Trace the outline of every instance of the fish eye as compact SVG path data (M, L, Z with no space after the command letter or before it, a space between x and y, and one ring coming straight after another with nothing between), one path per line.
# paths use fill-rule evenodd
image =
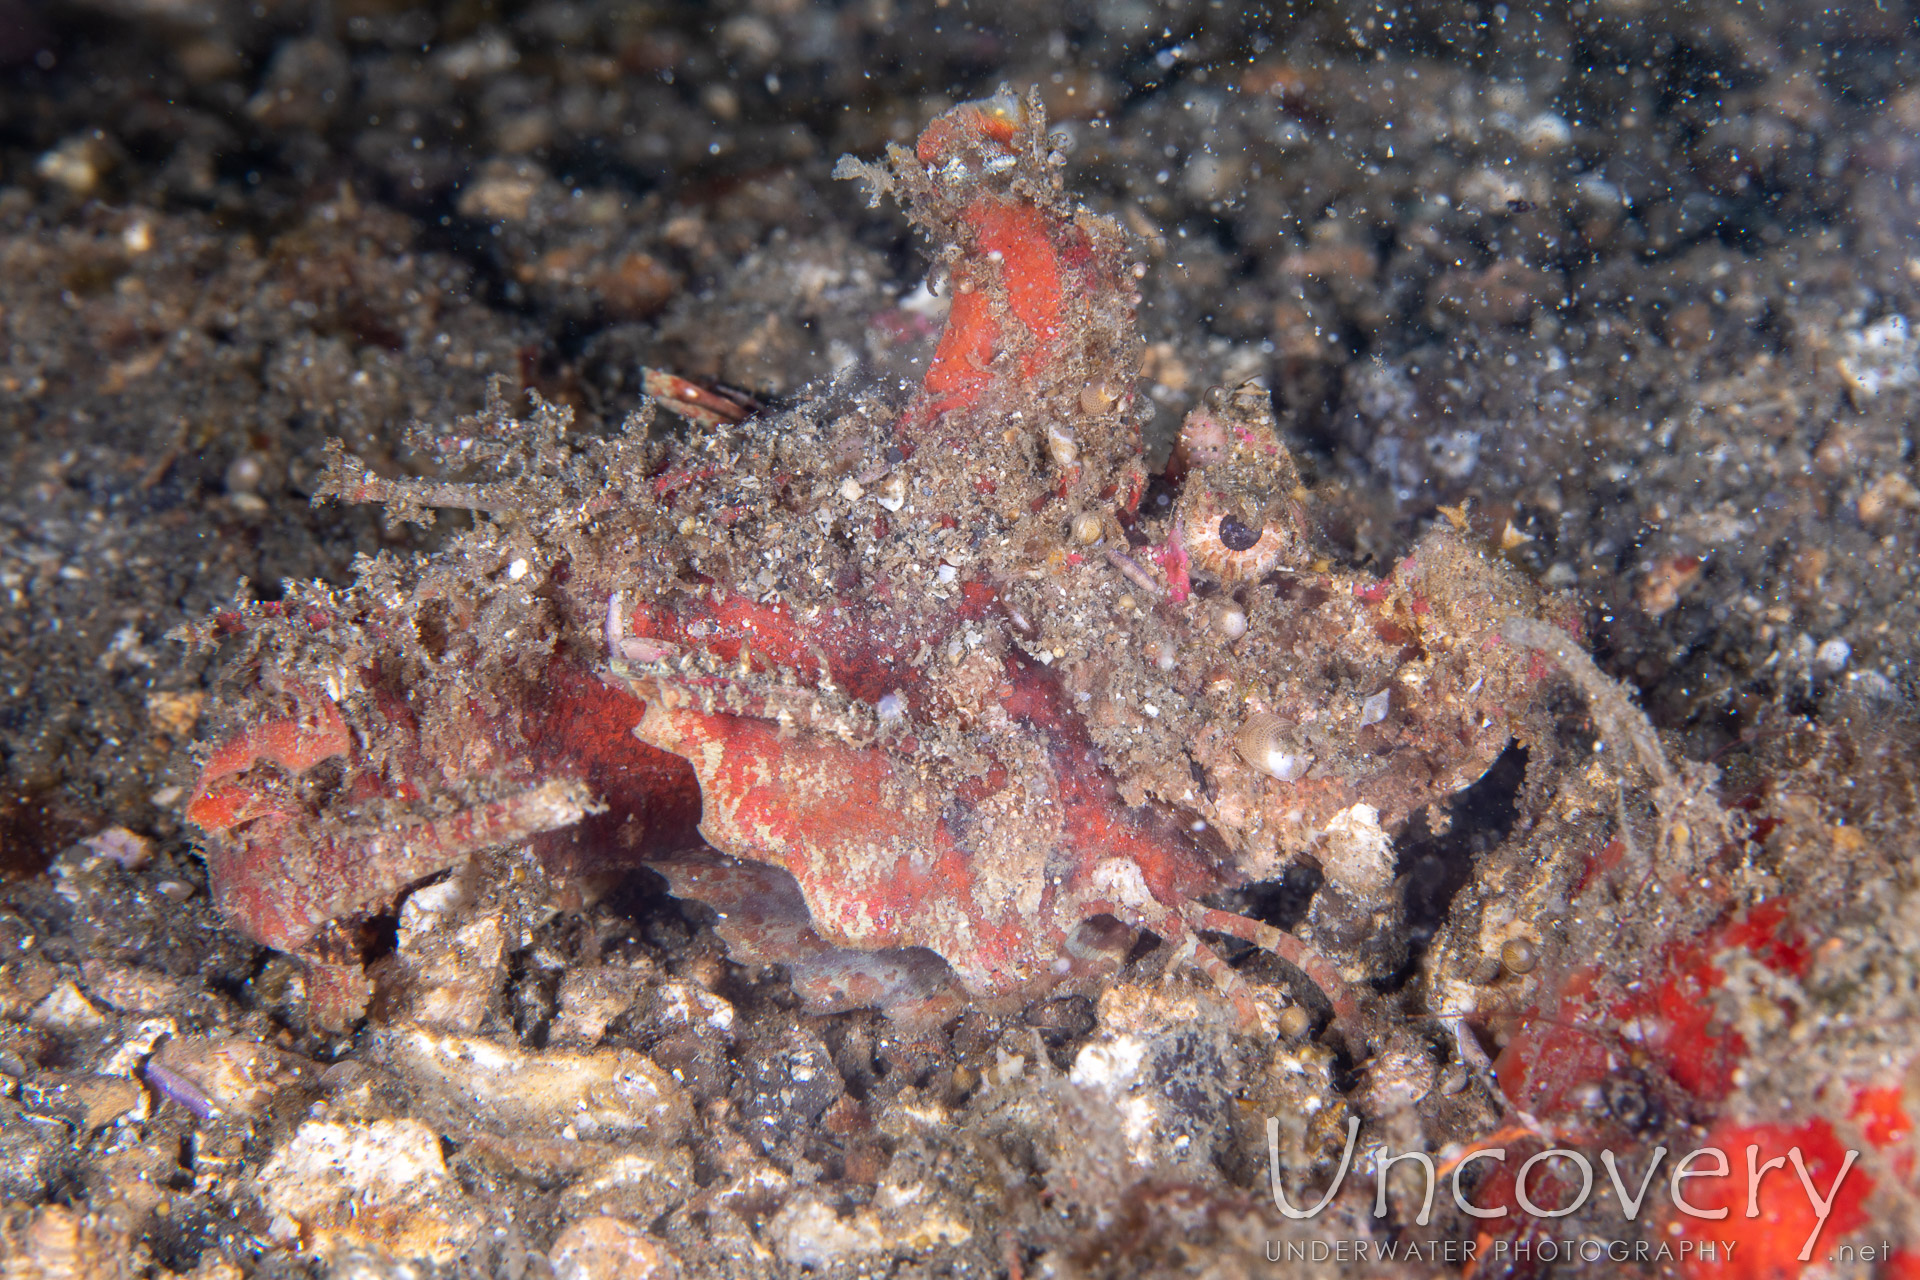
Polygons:
M1220 518L1218 525L1218 534L1221 541L1229 550L1237 552L1249 550L1260 540L1263 531L1259 528L1248 526L1228 514Z

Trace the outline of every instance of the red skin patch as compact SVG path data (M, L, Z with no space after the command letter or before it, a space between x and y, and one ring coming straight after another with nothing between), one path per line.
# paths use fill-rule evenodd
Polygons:
M215 751L204 767L185 816L206 830L216 834L265 816L285 814L283 807L237 779L262 763L272 764L288 775L297 776L326 760L346 755L352 747L352 738L335 704L317 690L303 687L295 691L300 714L264 723L235 736Z
M1863 1088L1856 1091L1850 1116L1860 1127L1863 1136L1876 1147L1885 1148L1904 1141L1912 1133L1912 1125L1904 1106L1904 1090L1897 1086Z
M301 709L298 715L264 723L238 735L216 750L203 768L196 794L187 811L187 817L209 831L220 831L246 819L246 804L231 789L215 788L215 784L244 773L265 761L292 775L300 775L322 761L347 754L353 744L349 731L334 702L316 690L303 688L295 693Z
M1899 1086L1862 1087L1856 1091L1849 1118L1858 1126L1862 1136L1875 1148L1889 1151L1891 1167L1901 1182L1910 1184L1913 1180L1915 1153L1908 1141L1914 1129L1905 1106L1905 1090Z
M1749 1050L1741 1036L1718 1021L1714 997L1726 977L1713 958L1729 950L1744 949L1774 970L1802 977L1812 957L1783 904L1777 901L1760 905L1697 936L1670 942L1658 955L1645 980L1624 991L1605 980L1590 966L1571 971L1561 984L1551 1015L1534 1017L1506 1046L1495 1066L1504 1091L1514 1104L1541 1116L1575 1111L1574 1092L1602 1080L1636 1048L1648 1054L1674 1083L1705 1102L1718 1102L1732 1090L1732 1073ZM1637 1030L1631 1038L1621 1033L1628 1026Z
M1589 1028L1595 985L1601 974L1595 966L1581 966L1565 975L1551 1012L1534 1011L1495 1061L1495 1071L1504 1093L1514 1105L1535 1114L1551 1116L1576 1109L1569 1096L1576 1090L1605 1078L1615 1070L1621 1056L1603 1035Z
M1054 357L1062 306L1059 257L1052 239L1054 222L1038 209L996 196L981 196L968 207L964 217L976 236L975 251L954 274L947 324L923 383L927 414L934 415L975 403L997 376L991 365L1000 353L1003 337L994 302L996 292L1003 294L1008 312L1026 330L1021 359L1022 373L1030 377Z
M1189 599L1191 591L1190 560L1181 539L1179 525L1176 520L1173 535L1165 545L1153 552L1154 558L1158 560L1166 574L1168 585L1168 599L1175 604L1185 603Z
M834 944L864 949L928 945L955 964L970 989L983 996L1010 994L1051 981L1047 962L1081 921L1101 912L1129 918L1204 891L1216 882L1211 860L1164 815L1124 805L1052 674L1025 659L1009 658L995 697L1046 763L1035 784L1044 788L1048 819L1036 829L1053 842L1031 852L1049 871L1035 880L1035 901L1018 903L988 869L1033 870L1021 856L987 843L971 816L1003 799L1024 813L1036 795L1011 793L1011 771L1002 764L957 781L898 742L890 750L851 744L821 734L791 735L765 719L700 711L665 695L651 702L640 730L650 743L695 762L704 803L702 830L709 841L731 854L787 869L798 883L820 936ZM1097 868L1115 861L1136 869L1152 903L1108 901ZM971 582L962 588L961 616L976 616L997 604L989 587ZM818 650L838 655L851 637L808 632Z
M997 143L1004 147L1010 146L1017 132L1014 120L1007 116L970 103L956 108L929 122L916 142L916 156L924 164L932 165L940 162L954 142L956 134L964 133Z
M1841 1238L1869 1221L1864 1206L1874 1182L1856 1163L1834 1194L1832 1190L1846 1156L1846 1148L1825 1119L1816 1118L1799 1125L1771 1124L1743 1126L1724 1121L1710 1131L1701 1145L1725 1152L1730 1171L1726 1177L1700 1176L1684 1181L1686 1200L1700 1211L1727 1210L1725 1218L1710 1220L1675 1212L1682 1238L1736 1242L1731 1257L1721 1254L1711 1261L1691 1252L1682 1260L1688 1280L1769 1280L1799 1276L1810 1267L1822 1263ZM1757 1147L1756 1168L1773 1159L1785 1159L1798 1147L1812 1183L1822 1196L1835 1194L1831 1212L1806 1264L1799 1256L1818 1224L1816 1211L1791 1161L1761 1176L1757 1199L1759 1216L1748 1218L1749 1192L1748 1147Z

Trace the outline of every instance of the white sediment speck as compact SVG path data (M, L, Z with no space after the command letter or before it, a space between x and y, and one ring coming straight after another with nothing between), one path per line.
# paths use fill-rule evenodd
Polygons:
M1873 398L1884 392L1920 383L1920 339L1915 336L1906 317L1896 312L1857 330L1840 334L1844 354L1837 367L1856 404Z
M1899 699L1899 690L1887 677L1876 671L1866 670L1849 673L1849 686L1856 693L1873 701L1892 702Z

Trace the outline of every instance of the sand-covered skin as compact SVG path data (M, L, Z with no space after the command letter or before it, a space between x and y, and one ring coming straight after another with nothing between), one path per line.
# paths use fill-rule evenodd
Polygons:
M1714 1137L1863 1151L1833 1239L1906 1241L1910 1199L1912 679L1920 499L1909 426L1920 379L1912 44L1898 13L1593 8L1559 17L1440 6L1410 18L1328 9L1275 24L1165 10L743 8L699 17L553 5L496 13L111 3L0 10L0 415L10 479L0 505L0 859L0 1141L7 1154L0 1250L78 1275L392 1268L339 1228L346 1195L387 1205L384 1160L441 1159L417 1193L473 1251L452 1269L749 1275L790 1268L1254 1274L1266 1240L1474 1238L1464 1217L1412 1230L1413 1202L1373 1219L1370 1181L1312 1224L1282 1224L1266 1190L1266 1115L1307 1190L1330 1171L1350 1113L1398 1149L1481 1139L1613 1147L1627 1163ZM527 1135L454 1115L411 1057L313 1027L310 972L222 927L182 814L210 744L256 715L226 661L165 639L227 606L242 576L263 601L322 599L283 580L351 584L354 555L442 546L470 517L386 531L373 508L310 505L333 437L389 479L428 471L407 424L445 435L499 376L571 411L578 439L612 436L638 403L641 365L739 386L795 425L818 397L875 415L791 447L865 447L920 385L945 317L905 224L829 174L1005 81L1042 90L1067 190L1138 246L1141 423L1153 474L1208 387L1263 379L1305 494L1218 484L1237 521L1295 500L1325 576L1400 583L1415 546L1453 545L1546 599L1569 599L1597 681L1537 645L1516 748L1465 743L1456 803L1375 805L1398 877L1383 891L1370 822L1350 813L1338 851L1386 905L1362 912L1276 838L1262 885L1217 903L1283 924L1383 985L1392 1016L1371 1064L1350 1063L1300 973L1220 941L1281 1038L1250 1037L1163 949L1081 992L908 1029L870 1013L807 1014L804 979L729 958L727 929L646 875L582 880L495 853L331 947L377 958L365 992L373 1031L489 1042L585 1071L637 1057L678 1080L694 1115L685 1140ZM1128 796L1244 814L1245 755L1211 677L1237 645L1270 672L1320 641L1296 593L1194 598L1190 635L1109 560L1078 564L1072 511L1030 558L1068 587L1066 610L1014 601L1065 680L1091 670L1089 723ZM1465 693L1438 675L1371 705L1393 663L1261 676L1354 695L1353 730L1407 734L1423 698ZM747 581L741 542L826 554L777 529L678 531L659 536ZM541 529L499 525L502 606L544 566ZM1142 493L1144 554L1199 491L1163 483ZM326 1144L355 1153L359 1191L289 1178ZM1554 1230L1663 1236L1672 1214L1630 1228L1596 1205ZM1330 749L1296 733L1264 754L1281 776ZM1652 715L1666 779L1607 689ZM899 544L901 565L956 555L934 529ZM533 649L475 672L479 687L539 669ZM984 694L964 660L940 677L957 706ZM892 494L849 453L867 508Z

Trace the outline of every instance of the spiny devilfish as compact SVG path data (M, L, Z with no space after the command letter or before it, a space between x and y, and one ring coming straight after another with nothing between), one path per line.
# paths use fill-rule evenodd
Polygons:
M339 1024L366 1003L351 927L415 882L491 846L526 840L561 875L651 864L682 893L724 907L720 932L743 958L784 961L814 1008L877 1004L900 1016L933 1017L960 1001L1009 1003L1099 978L1145 927L1182 949L1252 1016L1252 1003L1199 933L1231 934L1278 952L1320 985L1352 1032L1363 1011L1334 964L1290 935L1200 902L1310 856L1360 920L1382 906L1394 873L1388 834L1414 811L1473 783L1509 742L1544 665L1500 640L1501 619L1543 612L1533 589L1453 533L1430 533L1386 580L1335 570L1312 551L1305 492L1260 391L1215 394L1189 417L1173 465L1147 504L1134 264L1119 226L1067 198L1036 104L1003 98L954 108L877 166L843 160L840 171L900 200L941 250L949 315L919 392L904 406L833 391L776 416L700 415L687 438L650 442L644 413L608 439L568 442L569 415L542 403L520 421L500 396L438 443L496 478L466 484L386 481L336 450L326 492L416 517L428 506L467 507L490 516L434 556L368 561L351 590L293 585L284 601L221 613L205 630L231 642L229 717L244 727L208 756L193 798L219 903L252 937L307 958L316 1018Z

